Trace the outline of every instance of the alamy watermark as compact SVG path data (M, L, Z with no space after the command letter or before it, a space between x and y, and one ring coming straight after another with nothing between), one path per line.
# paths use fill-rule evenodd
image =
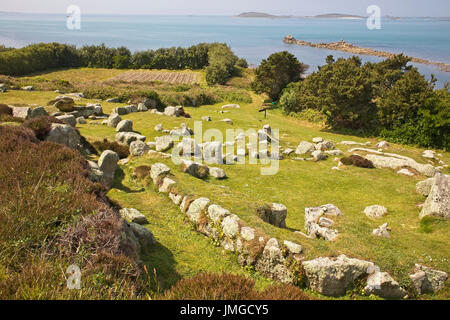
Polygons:
M79 6L75 5L70 5L67 9L66 11L67 15L66 25L69 30L80 30L81 28L81 10Z
M375 5L371 5L367 7L366 13L369 14L366 24L368 29L371 30L377 30L381 29L381 9L379 6Z

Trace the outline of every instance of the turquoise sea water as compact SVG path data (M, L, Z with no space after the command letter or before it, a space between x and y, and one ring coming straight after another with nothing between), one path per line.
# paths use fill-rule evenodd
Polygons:
M38 42L58 42L78 45L104 43L109 46L125 46L134 51L175 46L186 46L202 42L227 42L237 54L246 58L251 65L256 65L273 52L288 50L297 56L300 61L310 65L309 72L315 71L318 65L323 65L327 55L332 54L336 57L347 57L351 54L314 48L283 44L282 38L291 33L295 38L314 42L328 42L344 40L359 46L409 55L434 61L450 63L450 19L422 19L382 20L381 30L368 30L364 20L318 19L297 18L287 19L255 19L218 16L151 16L137 15L133 16L103 15L81 15L81 30L67 30L66 15L0 13L0 45L19 47ZM441 72L437 67L415 64L428 78L432 73L439 79L439 86L450 80L450 73ZM378 57L362 56L363 61L380 61Z

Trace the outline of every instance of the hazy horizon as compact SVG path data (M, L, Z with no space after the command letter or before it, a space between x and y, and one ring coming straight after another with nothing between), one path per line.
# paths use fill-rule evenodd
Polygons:
M226 3L212 3L206 0L192 0L188 2L181 0L173 0L169 1L157 0L148 1L130 0L126 2L114 0L99 0L95 1L87 0L70 1L62 0L42 0L38 2L31 0L17 0L13 2L0 4L0 12L23 13L34 13L61 14L65 13L68 6L74 4L79 6L84 14L133 15L209 15L228 16L237 15L244 12L261 12L275 15L298 16L310 16L334 13L357 15L366 15L366 8L370 5L380 5L382 16L386 15L402 17L450 17L450 0L430 0L425 3L420 0L400 0L396 1L382 0L347 0L338 2L333 0L319 0L313 3L305 0L280 0L275 3L268 0L252 0L244 1L230 0Z

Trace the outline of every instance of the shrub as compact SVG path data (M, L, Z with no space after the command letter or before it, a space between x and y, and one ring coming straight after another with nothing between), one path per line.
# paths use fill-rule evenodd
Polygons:
M308 67L298 61L296 57L287 51L282 51L284 52L275 53L269 56L268 59L263 60L260 65L255 71L255 79L251 86L253 90L258 93L266 93L273 101L278 100L282 91L289 83L298 81L301 79L301 75L305 72Z
M99 153L101 153L106 150L110 150L116 152L119 156L120 159L127 158L130 154L128 146L120 144L117 142L111 142L106 139L106 138L102 141L95 141L93 144Z
M358 155L352 155L348 157L341 158L341 162L345 165L352 165L363 168L374 168L374 167L373 163L369 160L365 158Z
M13 109L8 106L4 104L0 104L0 115L12 115L13 113Z
M191 278L185 278L181 280L165 293L161 298L168 300L307 300L308 296L299 289L293 286L281 284L271 286L261 292L256 290L254 280L242 276L224 273L220 274L206 273L202 273Z
M54 299L71 298L110 299L115 298L134 299L143 287L135 259L136 254L121 247L119 240L122 236L122 223L117 213L112 210L101 186L90 181L88 177L88 165L85 159L76 151L52 142L41 142L36 139L32 130L23 126L0 126L0 157L2 161L0 168L0 238L0 269L2 273L0 284L0 296L4 299ZM64 270L68 266L75 263L80 266L83 276L83 290L75 292L66 288Z
M212 45L209 49L208 54L208 66L206 69L206 81L209 85L220 84L224 84L237 72L236 68L236 64L238 60L236 56L232 51L226 44L221 44L217 43Z
M45 140L45 139L50 131L52 122L50 118L51 117L42 116L34 118L24 121L23 126L29 128L34 132L36 137L40 140Z

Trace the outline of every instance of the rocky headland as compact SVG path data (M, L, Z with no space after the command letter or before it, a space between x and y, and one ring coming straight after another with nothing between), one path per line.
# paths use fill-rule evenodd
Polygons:
M316 48L340 51L355 54L368 55L380 57L385 58L390 58L396 55L389 52L381 51L369 48L365 48L356 46L343 40L337 42L323 43L314 43L306 41L295 39L293 36L289 35L284 38L283 42L289 44L294 44ZM436 62L420 58L410 57L412 62L429 65L433 65L439 67L441 71L450 72L450 64L440 62Z

